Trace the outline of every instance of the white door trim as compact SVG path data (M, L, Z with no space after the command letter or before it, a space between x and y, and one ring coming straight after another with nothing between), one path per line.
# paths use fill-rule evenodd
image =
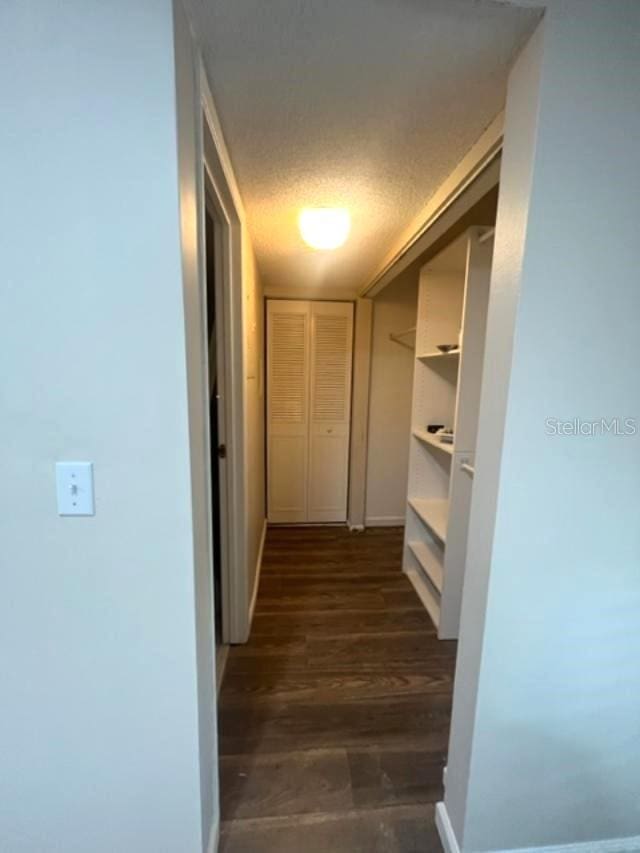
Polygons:
M354 307L353 334L353 360L351 422L348 504L348 524L351 530L363 530L365 526L368 448L370 387L371 373L373 306L373 301L365 298L357 300Z
M220 274L216 283L216 319L220 340L217 353L222 353L224 399L222 403L227 451L227 458L220 484L222 543L224 550L222 569L222 639L224 643L245 642L248 629L248 576L245 551L245 466L243 314L242 293L242 253L241 204L204 68L200 64L201 115L199 119L204 169L202 176L202 205L206 205L205 184L218 216L220 260L216 262ZM201 238L203 256L200 260L204 264L204 233ZM210 469L207 473L209 490L211 490ZM206 288L206 276L202 275L202 286Z

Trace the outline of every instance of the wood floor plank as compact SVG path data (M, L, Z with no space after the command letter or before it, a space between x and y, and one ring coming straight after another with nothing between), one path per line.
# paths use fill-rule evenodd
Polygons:
M223 853L437 853L442 850L435 828L433 805L414 805L372 809L358 809L343 813L231 822L222 825L219 850Z
M246 755L223 757L220 763L221 801L221 820L289 815L353 809L351 778L351 764L343 748L331 750L315 750L267 754L262 756Z
M301 668L297 671L261 673L259 678L248 677L246 672L236 670L233 674L227 672L225 676L224 701L228 704L244 704L248 701L255 703L270 701L275 698L283 702L300 703L330 703L337 699L380 698L438 692L450 695L452 688L452 673L438 669L428 672L389 672L385 670L371 670L347 673L343 671Z
M355 807L378 807L383 805L434 802L441 799L443 794L442 779L444 756L434 756L433 753L414 750L353 750L348 750L348 760L351 777L352 796Z
M405 575L401 572L402 530L385 528L354 535L339 527L280 528L268 530L259 592L249 643L230 650L219 706L219 732L222 822L220 850L226 853L317 853L429 853L441 850L434 825L433 805L442 795L442 770L446 760L456 645L438 641L436 631Z
M434 636L419 632L368 635L351 635L336 637L312 637L307 644L307 653L309 664L322 666L331 663L335 667L350 669L357 667L362 670L390 668L394 671L415 670L424 666L425 670L436 668L441 669L444 661L455 659L455 649L448 644L444 644Z
M303 591L284 591L278 594L259 596L256 606L256 614L311 611L318 612L334 612L338 610L354 610L383 611L386 606L385 599L380 592L365 590L351 590L347 592L331 588L321 592L309 593ZM402 591L396 595L404 595Z
M385 608L382 612L360 611L354 610L316 614L312 612L300 613L281 613L276 620L272 614L255 613L252 627L251 639L273 635L290 637L301 636L325 636L330 637L351 634L372 634L413 631L422 631L435 637L436 633L432 623L424 609L417 609L407 612L397 612Z

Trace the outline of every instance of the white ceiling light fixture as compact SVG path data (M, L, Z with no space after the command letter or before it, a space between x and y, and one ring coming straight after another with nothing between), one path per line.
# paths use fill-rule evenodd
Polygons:
M351 224L350 212L344 208L326 208L305 208L300 211L298 219L299 228L303 239L310 247L320 250L331 250L342 246L346 241L349 235Z

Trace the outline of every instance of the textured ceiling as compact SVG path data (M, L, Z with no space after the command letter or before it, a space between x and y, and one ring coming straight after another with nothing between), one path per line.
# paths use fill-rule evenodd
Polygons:
M485 0L190 0L214 96L243 199L263 281L267 288L324 287L352 292L368 281L397 237L503 107L509 63L539 18L538 11ZM315 252L303 245L297 229L297 212L304 206L346 206L352 213L352 232L346 246L332 252Z

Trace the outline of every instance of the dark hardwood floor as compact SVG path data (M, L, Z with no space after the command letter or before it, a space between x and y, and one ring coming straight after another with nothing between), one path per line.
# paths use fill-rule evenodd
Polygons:
M357 535L342 528L271 528L268 532L256 610L249 644L231 648L221 693L220 710L221 797L222 809L220 853L429 853L441 850L434 824L434 803L441 798L442 769L446 758L456 643L438 641L433 626L401 568L402 530L373 528Z

